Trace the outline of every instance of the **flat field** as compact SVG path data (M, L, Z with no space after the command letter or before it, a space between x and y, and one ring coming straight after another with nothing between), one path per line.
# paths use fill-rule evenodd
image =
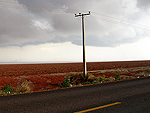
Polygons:
M81 63L46 63L44 64L4 64L0 65L0 88L4 87L7 84L11 83L14 86L12 87L16 87L18 83L20 83L24 81L31 81L34 86L33 91L37 91L50 90L58 87L58 83L62 83L65 76L69 76L71 73L78 72L82 72L83 68L83 64ZM117 74L119 74L123 76L129 76L127 77L134 76L141 76L145 74L150 72L150 60L146 60L144 61L125 61L105 62L89 62L87 63L87 67L88 73L92 73L93 75L98 76L113 77Z

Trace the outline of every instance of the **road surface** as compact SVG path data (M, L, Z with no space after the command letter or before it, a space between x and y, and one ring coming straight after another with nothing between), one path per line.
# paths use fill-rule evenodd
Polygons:
M98 109L94 110L88 109L91 111L85 113L150 113L150 93L145 93L147 94L136 95L122 99L119 103L118 101L118 104L107 107L103 106L105 107L102 109Z
M94 85L64 89L56 90L52 91L40 92L35 93L18 95L8 96L4 97L4 96L0 97L0 113L71 113L83 111L89 109L95 108L100 106L104 106L113 103L120 102L120 104L119 104L104 108L90 111L89 112L95 113L99 112L110 113L115 113L119 112L121 113L126 112L124 113L129 113L137 111L142 111L146 113L150 110L150 77L146 78L144 78L133 80L123 81L111 83ZM141 106L141 108L137 107Z

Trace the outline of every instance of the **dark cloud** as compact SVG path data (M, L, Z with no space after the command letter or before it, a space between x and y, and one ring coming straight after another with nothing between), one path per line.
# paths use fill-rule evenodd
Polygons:
M140 8L145 9L145 10L150 8L150 0L137 0L137 6Z
M141 32L141 31L145 31L142 27L140 32L134 27L124 27L120 24L122 23L121 19L124 19L126 21L134 20L136 22L143 21L145 15L142 11L138 11L136 5L139 7L148 7L150 3L148 0L137 0L137 5L135 0L133 3L133 1L126 3L126 1L118 1L120 0L112 1L86 0L87 1L79 0L21 0L16 1L10 0L14 3L18 6L11 4L7 0L5 5L13 5L13 8L5 7L1 8L0 13L1 17L0 18L0 45L22 45L46 43L47 42L52 43L56 43L71 42L77 45L81 45L82 34L81 27L81 17L75 18L74 14L80 12L87 13L85 12L91 9L92 13L88 18L88 15L85 19L87 45L92 46L101 46L105 47L110 46L108 47L116 46L121 44L128 43L136 41L142 36L146 36L149 34L146 32Z
M0 45L11 45L15 44L20 45L27 42L32 42L36 41L41 40L41 37L44 41L44 39L48 38L47 32L45 29L45 31L41 29L40 30L35 26L34 25L33 20L35 19L33 15L27 12L28 13L22 14L25 12L20 12L16 9L15 8L11 8L3 7L5 8L1 8L0 13L1 17L0 18L0 25L1 23L0 30Z
M0 39L3 40L8 40L8 42L10 38L10 42L12 42L14 38L14 41L19 38L20 39L26 38L32 36L32 34L36 33L34 31L35 28L32 28L31 24L31 20L30 20L27 18L23 16L16 13L9 11L11 10L3 9L3 7L0 11L0 14L4 16L1 16L0 20L1 24L0 29ZM3 43L2 41L1 43Z

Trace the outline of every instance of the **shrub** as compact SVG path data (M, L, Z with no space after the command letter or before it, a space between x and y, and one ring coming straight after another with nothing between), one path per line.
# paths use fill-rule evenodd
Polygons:
M146 74L150 74L150 70L148 70L147 69Z
M65 77L63 81L63 86L66 87L70 87L70 78L69 77Z
M12 83L10 83L8 84L1 89L3 93L8 94L10 94L13 90L12 86L14 86L10 84Z
M83 83L82 84L82 85L91 84L92 84L92 83L88 81Z
M106 78L102 76L100 76L99 79L100 82L105 82L106 80Z
M58 86L62 88L63 87L61 83L59 83Z
M70 83L74 85L77 85L82 83L85 82L85 76L84 78L83 73L74 73L76 74L72 74L68 77L70 78Z
M95 81L92 83L101 83L101 81Z
M121 78L120 73L119 75L115 75L115 80L121 80Z
M88 82L92 83L96 81L98 81L97 76L96 78L93 74L89 73L84 77L83 73L74 73L76 74L72 74L68 77L70 77L70 83L74 85L83 84L84 82Z
M12 88L13 84L12 86L10 82L9 84L8 84L1 89L0 94L5 94L3 95L12 94L17 93L13 91L15 89Z
M63 87L70 87L71 86L70 83L70 78L68 77L64 77L63 83L61 84L62 83L57 84L60 85L58 86L62 88Z

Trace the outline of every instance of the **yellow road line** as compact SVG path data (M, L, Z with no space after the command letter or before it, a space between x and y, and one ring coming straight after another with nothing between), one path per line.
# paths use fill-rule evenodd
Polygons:
M83 113L96 110L99 109L105 108L108 107L119 104L121 104L121 102L117 102L110 104L98 107L85 110L77 112L74 113Z

